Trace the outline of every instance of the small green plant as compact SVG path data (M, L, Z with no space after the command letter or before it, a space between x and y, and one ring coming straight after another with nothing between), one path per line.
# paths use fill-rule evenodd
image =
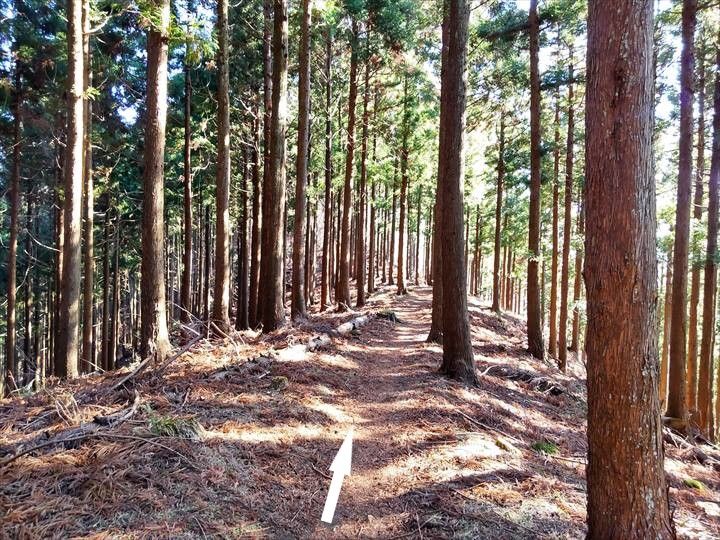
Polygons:
M684 479L684 483L687 487L698 490L703 491L707 488L706 487L702 482L695 479L689 478Z
M555 444L551 442L547 441L538 441L533 443L531 447L536 451L543 454L552 455L558 453L559 447Z
M275 391L281 391L288 387L289 382L287 377L283 376L276 376L271 379L270 388Z
M187 418L175 418L167 416L161 416L151 415L149 418L149 428L152 433L159 436L198 440L203 438L205 431L201 424L193 417Z

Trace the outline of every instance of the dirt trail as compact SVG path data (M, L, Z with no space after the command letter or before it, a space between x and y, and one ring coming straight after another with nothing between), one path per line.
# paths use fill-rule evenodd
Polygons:
M441 348L424 343L429 326L431 290L417 286L407 296L397 297L389 287L372 296L368 311L393 310L400 322L375 318L354 335L335 339L330 347L291 361L265 359L269 345L279 348L335 326L352 315L318 314L309 323L257 339L239 336L222 344L208 342L176 362L163 378L147 377L136 387L143 401L142 413L112 431L124 439L95 439L24 456L0 472L0 538L78 537L83 538L494 538L579 538L584 536L585 504L584 467L585 456L583 367L576 361L570 374L561 376L554 367L530 358L525 352L523 323L513 315L496 316L475 299L470 299L470 316L480 385L470 389L437 375ZM119 408L128 396L110 388L123 374L112 374L60 384L37 396L0 404L7 414L0 418L0 450ZM712 538L720 523L711 513L720 506L718 472L691 461L680 448L669 448L668 471L676 522L683 538ZM330 480L328 468L351 424L355 430L352 474L345 479L333 525L322 524L320 517ZM161 432L192 422L203 426L198 438L188 439ZM703 481L706 491L691 490L683 483L688 476Z

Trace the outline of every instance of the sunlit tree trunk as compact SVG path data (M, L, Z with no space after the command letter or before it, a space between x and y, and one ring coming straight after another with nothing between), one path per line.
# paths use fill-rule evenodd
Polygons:
M147 49L147 84L143 189L141 282L141 332L140 351L143 358L152 358L157 362L162 362L170 349L167 323L164 273L164 160L167 107L167 67L170 18L170 0L154 0L153 5L158 14L149 31Z
M552 203L552 227L551 231L552 239L551 272L551 280L549 310L549 335L548 352L551 357L558 358L557 336L558 312L557 307L558 281L559 227L559 185L560 179L559 175L560 155L560 98L558 92L555 97L556 101L554 123L555 128L554 137L554 157L553 180Z
M540 118L541 110L540 93L539 58L539 22L537 8L537 0L530 0L529 20L530 30L530 61L531 101L530 106L531 142L530 146L531 162L530 167L531 171L528 249L529 255L527 266L527 327L529 352L534 356L541 359L544 357L544 348L541 318L542 314L540 298L539 269L540 247L541 166L540 142L541 137Z
M667 395L668 371L669 348L670 320L672 308L672 246L670 246L667 255L667 264L665 280L665 292L663 314L663 336L661 350L660 376L659 387L659 400L661 408L665 408Z
M572 205L574 177L574 125L573 86L571 82L568 87L568 125L566 151L566 161L564 203L563 234L560 304L558 351L558 366L562 371L566 370L568 345L567 340L569 312L569 287L570 265L570 250L572 222Z
M469 15L469 6L466 0L445 0L442 32L443 46L447 51L443 56L446 62L442 69L441 82L441 115L439 145L439 153L445 156L443 170L439 171L438 196L442 208L441 277L443 283L443 357L441 372L452 378L473 384L477 381L474 362L467 309L467 294L466 275L463 257L463 204L465 101L466 96L465 77Z
M351 31L351 52L349 82L348 113L345 173L344 180L342 218L340 230L340 251L338 263L339 271L338 281L336 289L336 300L339 310L346 310L350 305L350 252L351 246L350 225L352 206L353 175L354 171L355 133L355 122L357 94L358 48L358 26L357 21L353 19Z
M192 307L191 297L193 266L193 197L192 186L193 180L191 154L192 137L191 128L191 119L192 83L190 61L190 43L189 39L185 41L184 71L184 105L183 109L184 115L183 182L183 264L180 305L181 309L180 319L183 324L190 324ZM187 3L190 11L193 7L193 1Z
M365 228L367 209L367 174L368 140L369 108L370 84L369 33L366 38L368 57L365 61L363 100L363 113L362 120L360 170L357 234L356 259L357 294L356 299L356 307L363 307L366 302L366 251Z
M260 124L257 109L253 126L253 138L251 151L252 181L252 221L250 255L250 266L248 292L248 324L250 328L256 328L258 323L257 313L260 263L261 225L261 171L259 145L260 141Z
M504 157L505 135L505 121L503 111L500 111L500 124L498 140L497 184L496 189L495 221L494 236L493 275L493 285L492 310L499 314L501 310L502 286L501 261L501 230L503 195L505 168Z
M673 299L671 323L667 416L676 419L683 425L687 422L686 352L688 263L690 224L690 210L692 182L693 106L694 66L694 36L696 20L697 0L683 0L682 17L682 44L680 75L680 127L678 183L673 262L673 282L672 295Z
M588 440L587 491L588 539L671 539L676 537L671 523L663 462L662 430L657 390L657 314L655 188L652 151L653 102L653 3L642 0L619 0L609 10L604 2L589 2L588 26L586 130L587 181L585 191L587 221L585 277L588 301L588 330L587 334ZM628 331L628 321L632 321L632 331Z
M253 155L249 161L247 155L255 153L254 146L250 153L245 145L242 152L243 157L241 175L241 184L239 192L238 211L237 250L237 271L236 275L237 291L237 306L235 318L235 329L240 330L245 330L249 328L248 309L248 294L249 290L248 277L248 245L247 232L248 218L247 211L248 177L253 166L250 162L257 157Z
M332 33L329 27L326 31L325 80L325 104L326 110L325 133L325 156L324 171L325 175L324 198L324 215L321 280L321 291L320 308L323 312L330 302L330 277L332 273L331 255L332 245L331 237L332 217L332 117L331 113L332 95Z
M84 118L83 81L84 70L82 8L82 0L68 0L67 5L68 28L67 33L68 54L67 97L67 134L64 170L64 253L60 287L62 291L60 304L58 340L56 355L56 372L61 377L75 377L78 373L80 316L82 206Z
M718 247L717 243L719 210L720 168L720 49L717 48L714 97L713 138L712 142L709 190L708 223L706 257L704 271L703 316L702 337L700 355L700 369L698 385L698 424L702 432L708 435L714 440L715 436L714 428L712 403L713 399L713 365L715 314L716 304Z

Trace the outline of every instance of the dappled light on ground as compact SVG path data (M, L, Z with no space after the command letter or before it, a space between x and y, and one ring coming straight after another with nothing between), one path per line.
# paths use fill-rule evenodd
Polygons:
M376 319L348 337L336 337L328 348L289 359L271 355L270 347L281 348L345 321L354 315L320 314L298 327L281 329L266 340L247 333L221 343L204 343L174 363L162 378L149 375L136 385L142 403L134 417L94 438L42 448L21 457L0 470L0 504L6 511L3 529L10 536L89 536L100 531L118 536L203 538L218 535L231 538L579 538L585 534L584 366L573 361L567 375L525 354L523 322L510 315L497 316L473 298L469 306L480 383L472 389L438 376L441 348L425 343L430 313L430 289L418 286L406 297L396 297L389 288L373 296L369 310L393 309L400 322ZM0 443L6 454L124 406L131 399L128 391L111 389L121 373L72 381L23 400L1 402ZM687 449L669 446L667 465L671 497L679 532L684 538L710 538L720 525L717 471L686 456ZM352 474L345 479L333 526L321 525L320 514L329 483L329 465L351 425L355 433ZM703 490L686 486L688 477L702 482Z

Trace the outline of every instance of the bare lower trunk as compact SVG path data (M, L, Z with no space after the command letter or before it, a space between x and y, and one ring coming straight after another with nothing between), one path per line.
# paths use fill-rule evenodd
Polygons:
M332 61L332 33L328 27L326 39L325 78L325 88L326 92L325 99L326 114L325 135L325 157L324 171L325 175L324 198L324 215L321 281L321 311L325 310L330 302L330 296L332 268L332 259L331 255L332 245L331 237L332 217L332 118L331 114L332 92L332 73L331 69Z
M55 364L57 374L61 377L75 377L78 373L80 314L82 206L84 115L83 98L83 76L84 70L82 12L82 3L78 0L68 0L67 16L68 20L68 45L67 130L66 153L64 168L64 244L63 267L61 277L61 295L58 339Z
M655 189L652 160L653 92L653 65L652 4L643 0L622 0L609 9L602 3L589 3L586 131L587 181L585 191L587 222L585 277L588 301L587 365L588 407L588 448L587 489L588 539L671 539L676 537L671 523L663 462L662 430L657 390L656 251ZM620 65L632 71L618 71ZM634 321L630 332L627 321Z
M549 310L549 335L548 352L551 357L556 358L558 350L557 344L558 318L557 302L558 288L559 221L559 189L560 141L560 102L559 93L556 96L555 118L554 161L552 205L552 231L551 280Z
M186 41L185 47L184 72L184 147L183 161L184 167L183 192L183 265L180 306L181 310L180 319L182 323L187 324L191 321L192 304L191 298L193 267L193 201L192 184L193 180L191 154L192 135L191 130L191 112L192 84L190 68L189 52L190 42Z
M681 56L680 91L680 123L679 166L673 262L673 301L671 322L667 416L676 418L683 422L687 421L686 355L688 262L690 223L690 202L692 182L693 96L694 61L694 35L696 20L697 0L683 0L682 19L682 36L683 44Z
M83 294L83 331L82 348L83 362L82 371L86 373L92 370L94 362L93 348L94 302L94 197L93 170L92 135L92 102L87 96L87 90L92 84L92 75L90 41L90 0L85 0L83 10L83 19L84 27L83 44L85 65L84 70L84 86L86 94L84 100L84 118L85 122L84 139L84 184L83 188L84 224L83 234L84 238L84 271Z
M260 124L256 114L256 118L253 130L254 138L251 151L252 169L252 222L250 256L250 270L248 300L248 323L251 328L256 328L258 324L258 301L261 231L261 176L259 148L260 135L259 134Z
M443 282L443 357L441 371L449 377L473 384L477 381L475 370L467 310L466 275L463 257L463 190L464 174L465 76L469 14L469 4L464 0L445 0L443 35L444 60L441 79L441 109L439 153L444 156L444 166L440 173L438 192L442 214L442 261L441 278Z
M493 287L492 310L499 314L501 310L502 286L501 263L500 259L501 255L501 229L503 197L505 166L504 159L505 133L505 124L504 115L501 110L498 146L497 181L496 192L495 219L494 242L493 277Z
M667 396L668 370L670 322L672 306L672 246L670 246L667 255L668 259L666 271L665 292L663 316L663 335L661 351L660 375L659 388L659 400L661 408L665 408Z
M170 0L155 0L154 4L160 16L149 31L148 40L147 95L143 187L141 286L141 335L140 348L143 359L152 358L157 362L162 362L170 349L167 323L164 275L164 165L165 133L167 110L167 67L170 18Z

